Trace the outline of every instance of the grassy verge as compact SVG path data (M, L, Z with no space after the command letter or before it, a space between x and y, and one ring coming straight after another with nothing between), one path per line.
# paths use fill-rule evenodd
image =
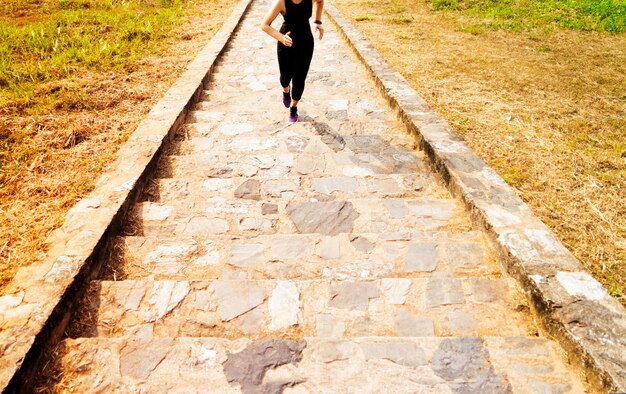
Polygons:
M336 5L355 22L357 26L392 65L402 73L418 92L465 138L469 145L514 187L540 218L552 228L562 241L613 296L626 305L626 63L626 46L624 1L557 0L475 1L450 1L448 6L437 0L337 0ZM560 19L546 8L559 11ZM579 9L595 9L586 14Z
M465 17L464 23L472 29L479 29L484 28L500 30L522 31L532 29L537 29L550 31L558 27L576 30L608 32L626 32L626 0L620 0L480 0L430 0L434 10L446 10L461 11L456 15Z
M93 189L94 183L112 160L117 150L151 107L169 87L188 63L217 30L234 5L234 1L220 0L47 0L9 0L0 4L0 129L0 291L20 266L38 261L45 252L44 240L49 232L60 225L67 210L80 198Z

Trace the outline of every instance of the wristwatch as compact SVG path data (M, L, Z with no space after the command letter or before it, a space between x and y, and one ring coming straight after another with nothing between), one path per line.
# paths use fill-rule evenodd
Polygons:
M315 20L315 22L313 23L320 25L322 24L322 21L320 20Z

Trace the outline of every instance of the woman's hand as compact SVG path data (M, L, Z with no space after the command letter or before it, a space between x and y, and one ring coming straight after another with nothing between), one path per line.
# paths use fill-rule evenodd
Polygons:
M283 37L281 41L282 44L288 47L290 47L293 45L293 41L291 37L290 38L291 32L287 32Z
M323 37L324 33L324 29L321 24L316 24L316 31L318 31L319 35L319 36L320 41Z

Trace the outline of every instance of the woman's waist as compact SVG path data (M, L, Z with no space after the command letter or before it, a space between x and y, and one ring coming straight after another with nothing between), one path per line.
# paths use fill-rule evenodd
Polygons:
M280 31L284 34L286 32L290 31L293 33L311 33L311 26L309 21L307 20L301 22L295 23L290 23L284 22L281 27Z

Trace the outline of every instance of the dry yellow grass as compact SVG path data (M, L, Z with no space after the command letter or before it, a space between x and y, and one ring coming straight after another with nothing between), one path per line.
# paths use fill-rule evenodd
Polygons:
M154 104L172 84L184 68L217 31L236 2L226 0L197 0L187 8L185 21L174 38L161 43L156 54L137 60L129 70L98 73L89 72L73 78L48 83L39 87L41 93L63 92L65 99L58 101L54 110L42 115L29 115L28 111L18 105L0 108L0 130L11 136L8 149L3 146L3 165L0 176L0 293L19 267L39 261L45 252L43 242L48 234L60 225L67 210L94 187L95 182L114 157L116 152ZM13 168L11 163L21 163Z
M625 304L626 266L626 35L563 30L510 32L468 28L471 21L454 12L435 12L425 0L335 0L336 6L351 19L393 67L400 71L420 94L464 137L471 147L508 182L595 277L607 287L612 295Z

